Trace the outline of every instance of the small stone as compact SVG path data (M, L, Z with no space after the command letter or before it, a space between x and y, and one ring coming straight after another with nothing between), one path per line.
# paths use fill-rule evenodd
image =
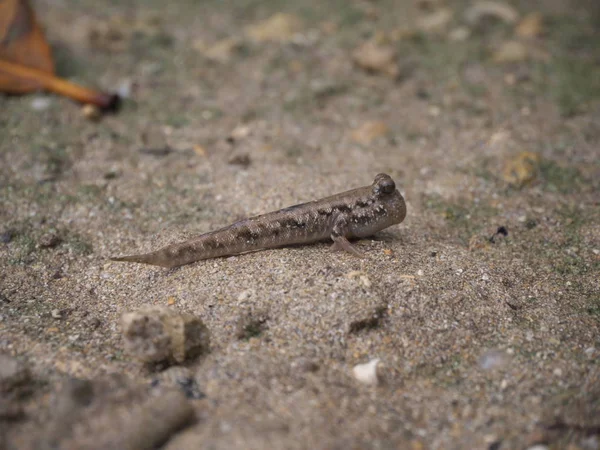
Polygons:
M132 356L149 363L175 361L179 363L208 351L210 338L208 330L199 318L190 314L179 312L167 307L157 306L152 306L123 314L121 321L123 333L125 348Z
M387 135L390 130L386 123L379 121L369 121L352 131L351 136L354 141L358 143L363 145L367 145L377 139Z
M390 42L396 42L409 39L415 38L418 34L418 30L413 27L403 27L397 28L392 30L388 32L386 37L388 38Z
M433 117L439 117L442 111L440 107L435 105L433 105L429 107L428 111L430 116Z
M87 119L91 121L97 121L101 118L102 114L100 110L96 105L90 104L86 104L81 108L81 112L83 116Z
M242 291L237 298L238 302L242 302L250 298L254 293L254 291L250 289L249 289Z
M232 131L230 135L230 140L236 141L241 140L249 136L251 132L251 127L246 125L237 125Z
M49 108L51 104L51 100L49 98L45 97L36 97L32 99L31 104L31 108L35 111L43 111Z
M361 275L359 278L364 287L368 288L371 287L372 284L369 278L365 275Z
M288 42L298 33L303 29L303 24L300 18L292 14L280 13L276 13L269 18L254 25L247 27L245 31L248 37L257 42L273 41L274 42Z
M236 165L241 167L243 168L247 168L250 166L252 161L250 155L246 153L243 153L235 155L233 157L229 159L228 164L232 165Z
M86 322L88 327L92 330L94 330L98 328L102 323L100 319L97 317L90 317Z
M360 275L365 275L365 272L359 271L354 270L347 273L345 275L348 279L352 279L362 276Z
M242 48L242 41L238 38L228 38L218 41L211 46L207 46L203 43L198 43L194 45L202 54L206 58L212 61L224 64L229 62L235 54L237 52Z
M526 450L549 450L549 447L545 445L539 444L526 448L528 449Z
M460 27L455 28L448 34L448 38L453 41L460 42L466 41L470 36L471 32L470 31L467 27L462 26Z
M352 371L355 378L361 383L367 385L375 386L379 383L379 379L377 373L377 367L380 362L380 358L375 358L368 362L363 364L359 364L353 367Z
M122 174L117 170L109 170L103 174L103 178L106 180L112 180L117 178Z
M254 312L248 311L241 314L238 318L236 326L236 337L240 340L247 340L259 337L267 328L268 314L265 312Z
M202 145L196 144L192 146L192 148L195 154L201 157L205 157L207 154L206 150L205 149Z
M536 178L541 158L538 153L527 151L523 151L505 162L503 172L503 177L506 182L520 188L531 182Z
M11 229L7 229L1 232L0 233L0 243L2 243L6 244L10 243L16 234L15 230Z
M375 40L369 40L357 48L352 55L353 61L361 68L369 72L380 73L387 75L393 78L397 78L400 72L396 59L396 51L394 47L390 45L380 43Z
M62 317L61 311L58 309L53 309L51 312L51 317L55 319L61 319Z
M534 12L527 15L520 21L515 30L515 34L519 37L524 38L534 38L538 36L542 33L543 19L541 13L537 12Z
M361 311L358 319L349 323L348 330L348 334L353 334L358 333L364 330L369 330L374 329L380 326L382 321L388 314L387 306L381 305L382 306L377 306L365 312Z
M443 32L451 21L453 16L453 11L449 8L442 8L423 17L417 21L417 28L422 31L426 33L439 33Z
M563 370L559 368L555 368L553 371L553 375L559 377L561 377L563 373L562 371Z
M476 25L477 24L487 17L491 17L502 21L509 24L515 23L518 19L519 15L518 11L508 4L498 1L479 1L465 11L464 15L466 22L472 25Z
M484 370L494 370L499 369L504 367L509 363L509 359L506 353L499 350L488 350L480 356L479 361L479 366Z
M53 248L60 244L63 240L55 233L51 232L45 234L40 238L38 243L40 248Z
M296 360L292 362L292 368L296 369L301 372L317 372L319 369L319 364L311 359L301 357Z
M121 82L117 87L116 92L119 97L119 98L124 99L130 98L132 94L133 83L131 79L127 79L122 81Z
M513 73L506 73L504 77L504 81L507 85L512 86L514 86L517 82L517 78L515 74Z
M503 43L501 45L494 53L492 57L492 60L497 63L511 63L522 62L527 58L528 54L527 49L524 44L518 41L511 40Z

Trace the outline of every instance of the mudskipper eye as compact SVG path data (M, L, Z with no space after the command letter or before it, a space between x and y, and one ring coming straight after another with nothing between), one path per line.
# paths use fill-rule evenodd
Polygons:
M380 185L380 192L386 194L390 194L394 192L395 190L395 182L390 178L391 179L382 180L381 184Z
M383 173L379 173L375 178L373 185L373 193L377 195L378 194L382 194L386 195L395 192L396 186L395 188L395 183L392 178L388 175Z

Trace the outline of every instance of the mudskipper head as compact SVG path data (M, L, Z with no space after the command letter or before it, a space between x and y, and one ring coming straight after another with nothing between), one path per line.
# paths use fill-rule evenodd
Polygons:
M390 220L395 224L400 223L403 221L406 215L406 205L403 197L397 189L394 181L388 174L381 173L376 176L372 185L372 192L377 200L386 210Z

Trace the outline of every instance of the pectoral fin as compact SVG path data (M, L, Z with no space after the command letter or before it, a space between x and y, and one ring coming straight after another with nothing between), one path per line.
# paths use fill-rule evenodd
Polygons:
M350 243L347 238L343 236L335 237L331 236L335 243L331 247L331 251L337 251L342 250L355 256L361 258L367 258L366 254L361 251L355 246Z
M337 217L331 233L331 239L335 242L330 249L334 251L338 250L342 250L355 256L361 258L365 258L366 255L350 243L346 237L348 233L348 220L345 215L341 215Z

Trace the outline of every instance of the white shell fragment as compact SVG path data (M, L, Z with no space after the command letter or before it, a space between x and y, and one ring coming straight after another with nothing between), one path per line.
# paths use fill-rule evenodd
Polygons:
M375 358L368 362L363 364L359 364L353 367L353 374L356 379L363 384L368 385L377 385L379 381L377 374L377 367L380 362L380 358Z

